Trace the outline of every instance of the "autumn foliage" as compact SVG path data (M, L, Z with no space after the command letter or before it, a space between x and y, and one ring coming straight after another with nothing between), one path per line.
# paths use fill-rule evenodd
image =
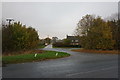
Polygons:
M37 32L34 28L30 27L27 28L24 24L23 26L20 22L16 22L10 25L7 25L3 27L2 28L2 51L5 52L16 51L25 50L32 49L37 47L39 41L39 37Z
M120 46L120 39L118 37L120 33L120 29L119 25L120 21L119 20L107 21L104 20L100 17L99 16L97 17L90 15L85 15L87 16L83 16L82 19L78 22L76 30L76 35L80 35L80 40L81 40L80 42L82 47L86 49L100 49L104 50L111 49L118 49Z

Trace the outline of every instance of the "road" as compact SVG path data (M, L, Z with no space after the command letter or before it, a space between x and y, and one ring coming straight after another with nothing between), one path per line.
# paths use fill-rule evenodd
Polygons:
M75 52L71 51L71 48L52 48L52 46L50 45L49 45L42 50L47 50L60 51L70 53L71 55L70 57L55 59L48 60L37 62L33 62L17 64L10 64L6 66L8 67L3 67L3 78L117 78L118 76L118 55L114 54L99 54L87 53Z

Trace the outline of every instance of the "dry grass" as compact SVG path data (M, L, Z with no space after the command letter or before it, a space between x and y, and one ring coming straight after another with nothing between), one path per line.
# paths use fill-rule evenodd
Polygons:
M75 49L71 51L79 52L92 53L102 53L113 54L120 54L120 53L118 53L118 50L93 50L81 49Z

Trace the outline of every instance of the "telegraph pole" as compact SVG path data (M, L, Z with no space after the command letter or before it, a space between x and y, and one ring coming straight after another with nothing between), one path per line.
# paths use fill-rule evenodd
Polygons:
M120 20L120 0L118 3L118 20Z

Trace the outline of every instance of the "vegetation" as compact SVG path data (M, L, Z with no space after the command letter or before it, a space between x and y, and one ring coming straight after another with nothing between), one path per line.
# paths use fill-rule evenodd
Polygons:
M62 52L50 51L41 51L43 52L39 51L35 52L37 51L34 52L25 54L20 54L9 56L3 56L2 58L3 64L19 63L28 62L35 61L39 61L48 59L52 59L64 57L70 56L70 54ZM37 53L37 54L35 58L35 53ZM55 54L58 53L58 55Z
M106 53L111 54L119 54L117 50L97 50L85 49L73 49L72 51L78 52L91 53L100 53L105 54L103 53L108 54Z
M33 49L37 47L39 42L39 37L37 32L34 28L30 27L26 28L26 26L21 24L20 22L16 22L13 24L4 26L3 28L2 26L2 49L3 53L7 52L18 51L22 50Z
M112 21L104 21L101 17L97 16L99 17L96 17L92 15L87 15L85 16L78 22L76 30L76 35L80 35L80 40L81 40L80 42L82 47L86 49L101 49L105 50L110 49L117 49L119 47L120 49L120 39L118 39L118 35L120 34L120 28L119 26L120 22L119 20L115 21L116 20Z
M48 37L44 39L45 43L45 45L49 45L51 43L51 39Z
M57 48L61 47L62 48L75 47L80 47L80 45L73 45L69 44L72 42L68 39L63 39L62 42L57 42L53 43L53 44L54 49L55 47Z
M38 45L37 49L38 48L39 49L40 48L44 48L46 46L44 45Z

